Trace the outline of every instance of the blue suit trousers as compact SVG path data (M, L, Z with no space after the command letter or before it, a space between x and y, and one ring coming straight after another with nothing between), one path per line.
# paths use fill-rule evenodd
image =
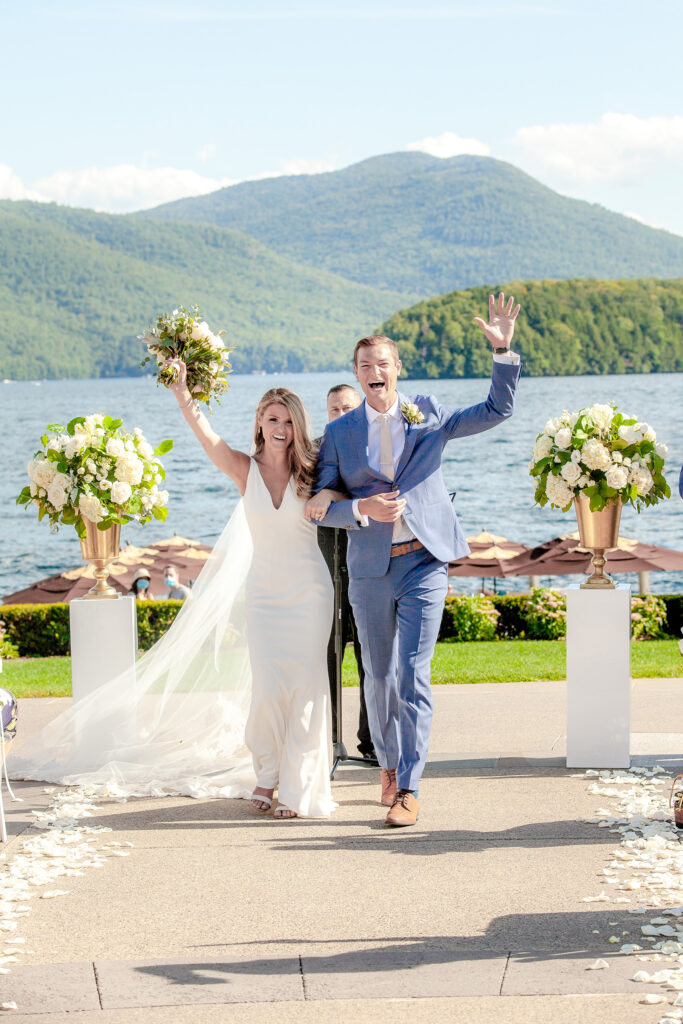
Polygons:
M441 622L447 587L447 564L437 561L425 548L391 558L388 572L382 577L350 578L349 595L360 640L365 678L365 692L370 730L381 768L396 769L398 789L417 790L427 756L433 709L431 690L431 662Z

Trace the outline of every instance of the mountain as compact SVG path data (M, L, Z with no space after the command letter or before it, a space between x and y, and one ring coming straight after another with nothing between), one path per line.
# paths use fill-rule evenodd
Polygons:
M428 296L497 281L554 278L584 278L677 277L683 275L683 237L649 227L601 207L559 195L511 165L488 157L466 156L442 159L414 152L379 156L331 173L276 178L241 183L204 196L179 200L143 213L149 218L210 224L243 231L294 262L321 268L367 286Z
M418 297L413 293L383 291L359 284L322 269L297 265L240 232L214 226L163 222L133 215L117 216L48 204L0 201L0 377L19 379L39 377L88 377L136 374L144 352L137 337L158 312L198 302L213 329L227 328L227 340L237 344L232 363L237 370L312 370L348 366L352 344L360 334L374 329L384 316Z
M526 376L624 373L683 372L683 278L672 280L643 279L608 281L587 280L512 282L495 288L515 297L522 307L517 325L514 346L522 356ZM381 330L397 341L406 374L414 378L489 377L491 362L490 349L472 319L474 315L485 315L489 290L480 287L443 295L392 315Z

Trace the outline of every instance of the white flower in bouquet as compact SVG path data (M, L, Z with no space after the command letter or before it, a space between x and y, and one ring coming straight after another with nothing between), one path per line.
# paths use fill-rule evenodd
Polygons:
M61 511L67 500L67 490L58 478L62 474L58 474L53 481L47 490L47 499L57 511ZM67 477L67 485L70 491L70 482Z
M165 475L160 457L172 449L173 441L165 440L155 450L138 428L132 433L126 433L120 420L99 413L84 417L76 417L65 427L55 423L47 427L57 437L41 436L42 447L27 465L29 482L17 498L17 504L37 506L40 519L47 516L52 531L62 524L73 525L80 537L85 535L85 522L97 523L102 529L134 520L144 524L152 518L163 520L167 517L168 493L157 488Z
M79 500L78 507L82 516L91 522L96 523L100 523L106 514L106 510L96 495L81 493Z
M542 505L548 503L566 510L574 497L580 494L588 498L593 511L601 510L612 499L629 502L637 509L654 504L670 496L670 488L665 479L664 460L668 453L667 445L657 442L655 430L648 424L619 412L614 405L596 403L575 413L562 412L560 417L548 420L534 445L530 473L536 480L535 501Z
M606 471L605 476L606 482L609 487L617 490L621 490L627 486L629 473L623 465L613 464Z
M628 475L628 482L634 485L639 495L647 495L652 488L654 482L652 475L647 467L641 464L633 464Z
M124 442L118 437L109 438L106 443L105 450L107 454L113 457L117 457L123 454L124 450Z
M206 321L202 319L198 307L194 306L189 311L184 307L174 310L172 314L160 314L152 328L140 338L147 344L148 356L143 362L143 367L153 358L158 368L157 383L168 386L178 382L178 361L185 362L187 369L187 385L191 393L196 399L209 405L212 399L220 400L220 396L229 389L228 374L232 368L228 359L231 349L227 349L221 337L222 332L214 333Z
M586 441L581 453L581 461L589 470L599 470L606 471L610 466L612 462L609 451L605 445L597 439L593 438Z
M572 503L574 496L573 489L559 476L549 474L547 478L546 487L546 492L547 498L552 505L561 508L565 508Z
M114 473L116 480L125 482L136 485L141 482L144 470L144 464L138 456L133 452L125 452L116 461Z
M38 487L46 489L50 486L57 472L57 468L55 464L47 459L37 459L29 463L28 471L29 475Z
M534 445L533 452L533 457L537 461L548 456L552 450L553 442L552 438L544 433L537 440Z
M614 417L614 407L606 404L594 404L588 408L586 414L601 434L608 434L612 421Z
M624 425L618 428L619 437L625 441L629 445L638 443L643 439L643 435L640 429L641 424L637 423L630 425Z
M111 500L118 505L123 505L130 499L132 492L131 484L122 480L116 480L111 486L110 495L111 493Z
M572 439L572 431L567 425L558 430L555 436L555 443L557 447L564 450L570 447Z
M574 461L569 461L563 465L560 474L565 481L571 485L576 485L578 482L582 474L580 466Z

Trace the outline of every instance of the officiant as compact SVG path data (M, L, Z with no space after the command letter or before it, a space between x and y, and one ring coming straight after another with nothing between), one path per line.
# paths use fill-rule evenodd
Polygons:
M335 535L338 535L342 585L341 602L342 637L342 652L350 641L353 645L360 682L360 708L358 733L358 750L363 758L375 759L375 752L370 733L364 691L364 674L359 640L348 595L348 573L346 564L347 538L345 529L333 529L318 527L318 544L333 578L334 568ZM357 407L363 398L352 385L340 384L332 387L327 396L328 423L335 420ZM333 735L338 735L336 727L338 709L337 703L335 636L333 627L328 646L327 657L328 673L330 681ZM320 444L322 438L317 438L315 443Z

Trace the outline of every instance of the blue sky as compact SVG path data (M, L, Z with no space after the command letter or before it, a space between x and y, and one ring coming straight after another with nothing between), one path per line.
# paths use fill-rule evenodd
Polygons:
M475 151L510 161L562 193L583 198L683 234L683 108L682 63L683 7L678 0L661 0L655 6L629 0L452 3L445 0L366 0L359 2L170 0L111 3L87 0L0 2L4 47L0 102L0 197L39 198L117 211L132 210L248 178L335 169L374 155L415 147L444 156Z

